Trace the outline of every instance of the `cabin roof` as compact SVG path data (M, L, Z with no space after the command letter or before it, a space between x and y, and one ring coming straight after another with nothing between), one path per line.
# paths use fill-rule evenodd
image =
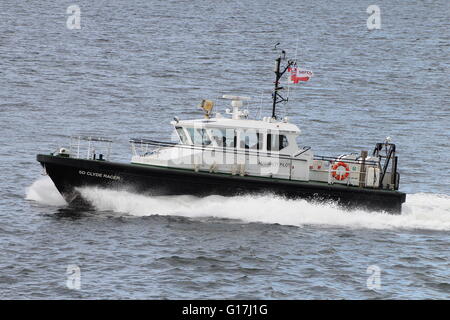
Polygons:
M241 128L245 129L268 130L276 130L293 133L300 134L300 130L295 124L279 121L270 122L261 120L238 119L222 118L212 118L210 119L182 120L178 122L172 121L171 124L175 126L190 127L196 126L200 127L209 128L234 128L236 129Z

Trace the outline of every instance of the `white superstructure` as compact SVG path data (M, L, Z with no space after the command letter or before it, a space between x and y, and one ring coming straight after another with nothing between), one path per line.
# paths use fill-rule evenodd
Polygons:
M177 141L173 143L166 143L140 139L132 139L133 154L132 163L139 164L234 175L268 177L291 180L324 182L332 184L336 183L359 186L377 187L379 183L380 169L378 158L366 157L364 161L364 176L361 176L361 168L362 158L356 155L349 155L327 159L320 157L315 159L312 150L308 147L300 148L297 143L297 138L301 132L299 128L286 119L279 121L271 117L267 117L260 120L249 120L247 110L242 110L243 102L249 98L234 96L223 96L231 100L232 110L226 110L227 117L217 113L212 118L210 108L205 119L189 120L177 120L170 122L174 127Z

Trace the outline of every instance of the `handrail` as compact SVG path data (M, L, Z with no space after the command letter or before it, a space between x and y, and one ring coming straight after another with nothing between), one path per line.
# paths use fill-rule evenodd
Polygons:
M130 139L130 143L159 146L160 147L175 147L193 150L209 151L231 153L243 155L250 155L285 159L290 160L291 156L287 154L280 154L276 151L269 152L260 150L245 149L241 149L226 147L217 147L193 145L188 145L180 144L172 142L164 142L152 140L144 139Z
M395 152L395 144L389 144L390 146L389 151L386 151L386 160L383 167L383 171L381 176L379 184L380 184L380 188L382 186L384 178L386 174L388 166L392 156ZM393 172L393 176L394 175L397 173ZM394 183L395 185L395 182Z
M87 148L87 152L86 159L95 159L96 153L95 155L94 143L97 142L106 144L106 153L107 151L106 157L103 158L104 154L98 154L101 155L100 160L104 160L109 159L111 152L111 145L113 140L108 138L96 136L86 135L70 135L70 150L72 150L72 147L76 147L76 158L80 158L80 156L82 145L81 141L85 141L88 143Z
M149 150L147 146L184 148L190 150L196 150L217 152L231 153L245 155L254 155L273 158L288 160L290 164L289 167L288 179L293 179L292 172L294 162L299 161L308 161L308 159L295 158L311 149L311 147L306 147L294 156L281 154L278 156L274 155L273 152L269 152L257 150L251 150L247 149L245 150L226 147L217 147L194 145L186 145L173 142L166 142L147 139L129 139L136 155L135 144L146 146L145 150ZM371 165L380 167L379 163L373 160L367 161L348 159L343 159L339 157L319 156L314 156L313 159L331 162L327 170L313 169L309 169L317 172L328 172L329 174L328 183L333 183L330 179L332 172L337 172L337 169L332 169L331 163L336 162L340 162L371 166ZM360 180L361 169L350 172L357 175L359 180ZM381 185L376 187L383 188ZM350 180L346 182L349 184Z
M310 150L312 148L308 146L305 146L302 150L293 156L295 158L304 153Z
M69 137L72 139L77 139L87 141L108 142L112 143L113 141L112 139L98 136L77 135L76 135L73 135Z
M310 147L306 147L297 154L293 156L286 154L282 154L274 155L272 154L278 152L270 152L258 150L245 149L245 150L233 148L225 147L213 147L209 146L189 145L185 145L173 142L166 142L147 139L140 139L134 138L129 140L131 143L148 145L152 145L162 147L175 147L188 149L192 150L211 151L219 151L227 153L261 156L265 157L274 158L278 158L286 160L300 160L295 158L312 148ZM361 164L361 160L339 159L339 157L319 156L318 155L313 158L315 160L322 160L332 162L341 161L346 163L357 164ZM372 161L365 161L365 165L378 165L378 162L370 160Z
M315 155L313 159L316 160L320 160L332 162L339 162L339 161L347 163L358 164L362 164L362 160L342 159L341 159L338 157L333 157L325 156ZM369 160L370 161L365 160L364 163L364 164L369 165L373 165L375 166L379 164L377 161Z

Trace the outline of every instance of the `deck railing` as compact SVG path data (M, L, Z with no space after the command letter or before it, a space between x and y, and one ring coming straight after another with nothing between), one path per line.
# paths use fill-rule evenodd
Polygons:
M79 158L83 158L82 154L86 154L86 159L101 160L108 160L111 154L111 145L113 140L108 138L95 136L85 135L79 135L77 136L70 136L70 145L69 149L71 152L71 157ZM76 153L72 151L76 148Z
M165 148L178 148L186 150L191 150L203 152L219 152L243 156L249 156L265 158L273 158L280 160L288 161L289 165L289 169L286 175L286 179L296 179L293 175L292 169L295 162L306 162L307 159L298 158L298 156L310 150L310 147L305 147L297 152L294 156L273 151L267 151L251 149L245 149L229 147L219 147L207 145L188 145L171 142L167 142L145 139L130 139L134 155L139 155L138 148L143 156ZM321 169L308 168L310 171L327 174L320 181L326 182L330 184L338 183L339 181L332 179L332 173L339 170L331 168L333 163L342 162L351 165L359 165L359 169L348 172L354 177L357 174L358 178L357 184L362 187L366 187L367 166L373 166L382 170L379 162L371 160L351 159L342 159L341 157L321 156L318 155L313 157L313 160L320 160L326 162L326 168ZM339 182L349 185L355 185L354 178L352 183L350 177L343 181ZM371 187L382 188L382 185L371 185ZM195 161L193 161L194 166L194 170L198 170Z
M136 145L141 146L141 152L146 153L157 150L159 148L175 147L178 148L203 151L211 151L227 153L231 153L245 155L250 155L264 157L275 158L285 160L299 160L297 157L311 149L311 147L305 147L293 156L275 151L266 151L255 149L244 149L232 147L218 147L212 146L180 144L173 142L167 142L145 139L130 139L130 143L132 144L133 153L137 155ZM327 161L331 163L334 162L339 161L351 164L361 164L361 160L341 159L338 157L322 156L316 155L312 159ZM376 161L365 161L365 165L372 165L376 166L380 163ZM156 147L150 150L150 146Z

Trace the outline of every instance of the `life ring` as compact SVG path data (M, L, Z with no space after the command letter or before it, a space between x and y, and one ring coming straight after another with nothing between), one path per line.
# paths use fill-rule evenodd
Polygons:
M335 179L340 181L344 180L349 176L350 170L349 165L344 162L340 161L340 162L335 163L332 168L332 175ZM341 174L338 174L336 169L340 167L344 167L345 169L345 173Z

